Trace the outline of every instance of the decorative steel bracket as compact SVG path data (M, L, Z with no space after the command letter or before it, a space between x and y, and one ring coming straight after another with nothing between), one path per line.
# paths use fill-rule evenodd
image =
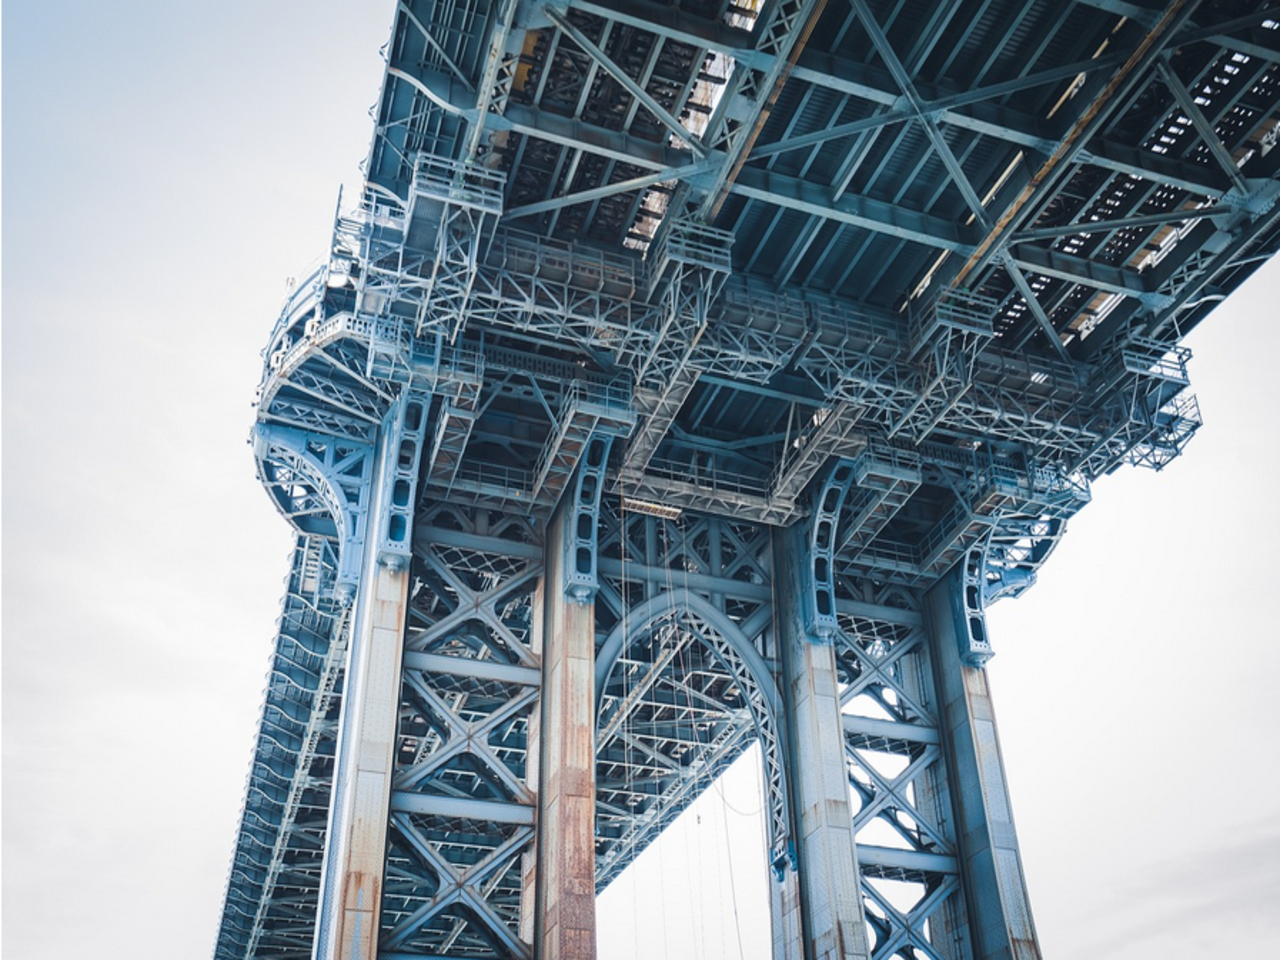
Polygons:
M373 448L368 444L271 424L258 423L253 429L251 439L260 475L284 516L301 532L335 536L338 544L338 562L334 585L335 596L345 604L353 598L359 577L367 524ZM315 515L328 513L333 525L332 530L313 530Z

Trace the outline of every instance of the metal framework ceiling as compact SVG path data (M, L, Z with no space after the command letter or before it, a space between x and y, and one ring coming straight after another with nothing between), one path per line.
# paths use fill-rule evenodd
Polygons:
M1180 340L1280 245L1280 10L1257 2L792 0L756 2L409 0L397 3L363 193L337 221L328 262L291 295L270 338L254 443L262 481L299 534L216 957L310 956L351 593L360 573L347 544L363 535L374 443L388 406L407 384L428 391L415 583L402 762L449 796L492 801L496 833L428 837L420 801L392 798L402 841L389 855L384 934L394 948L480 955L507 947L461 927L410 931L434 893L415 886L413 861L444 843L454 864L470 864L496 918L519 912L519 872L484 865L527 839L519 793L535 679L523 653L544 520L569 488L589 437L615 437L606 482L630 512L602 516L603 634L672 577L718 599L724 620L753 640L768 586L761 536L811 513L833 462L848 466L832 520L843 533L825 548L841 618L872 617L890 646L911 647L921 591L972 557L987 600L1026 589L1097 477L1127 462L1159 468L1178 454L1200 424ZM762 730L747 669L704 622L672 615L600 681L598 882L606 884ZM436 636L467 603L484 612L479 646L502 647L510 655L486 673L441 674ZM427 760L461 718L486 734L492 755L478 765ZM849 647L842 662L850 691L875 673L864 650ZM866 723L850 736L931 758L929 743L887 740ZM477 508L507 515L497 530L464 518Z
M819 411L834 410L842 428L956 445L1008 443L1068 470L1096 476L1125 458L1170 456L1199 421L1190 402L1171 407L1148 447L1109 436L1132 411L1106 407L1108 391L1129 388L1104 362L1123 335L1129 366L1161 366L1168 403L1185 377L1174 343L1274 245L1275 90L1274 21L1251 4L1174 5L1168 13L1109 3L840 3L769 6L770 26L758 31L751 9L726 4L400 5L388 53L388 72L368 168L371 205L387 195L411 202L419 157L450 158L485 174L497 223L478 250L468 309L488 343L565 360L601 377L633 379L642 422L627 464L664 498L682 495L670 482L703 455L727 484L744 487L743 509L774 521L792 514L801 476L784 483L786 451ZM673 239L694 247L709 303L691 316L662 317L662 305L632 292L662 285ZM542 432L501 421L494 410L492 442L533 461ZM543 279L561 287L536 304L516 292Z

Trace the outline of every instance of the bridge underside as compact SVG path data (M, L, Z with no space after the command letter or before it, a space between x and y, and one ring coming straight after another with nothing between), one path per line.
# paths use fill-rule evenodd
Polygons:
M776 956L1038 957L985 681L985 604L1026 590L1098 477L1125 464L1164 467L1200 426L1181 339L1280 245L1280 14L1258 3L838 0L631 2L617 0L407 0L397 3L364 191L337 220L327 262L289 297L268 343L253 443L261 480L298 537L215 957L593 956L593 899L751 743L762 745Z

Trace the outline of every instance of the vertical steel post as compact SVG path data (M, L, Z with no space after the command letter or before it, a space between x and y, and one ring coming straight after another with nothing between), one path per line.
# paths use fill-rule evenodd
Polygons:
M593 597L573 599L567 594L566 541L575 535L571 528L577 513L565 500L548 525L545 547L545 574L536 594L534 616L543 628L543 682L538 734L539 762L535 944L538 960L593 960L596 955L594 818L595 810L594 732L595 728L594 662L595 658L595 607Z
M403 641L409 581L407 548L423 409L420 402L401 398L384 420L373 471L369 522L363 544L344 544L344 549L363 547L362 573L354 601L353 622L345 678L334 779L313 956L317 960L376 960L392 773L400 700ZM405 430L406 406L417 421Z
M930 636L943 740L946 749L957 828L974 960L1039 960L1041 954L1036 937L1013 820L986 669L964 665L961 659L960 640L966 636L963 570L955 568L925 595L925 617Z
M782 663L786 719L788 780L795 820L796 874L784 873L783 889L775 891L775 956L823 960L866 960L870 953L860 893L834 647L807 635L803 598L806 578L813 575L805 561L806 530L802 523L773 533L773 579L778 654ZM779 944L778 931L800 940ZM785 888L794 882L795 896Z

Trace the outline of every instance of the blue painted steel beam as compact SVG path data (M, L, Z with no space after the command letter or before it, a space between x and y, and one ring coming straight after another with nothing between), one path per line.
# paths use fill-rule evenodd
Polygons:
M735 194L804 213L818 218L838 221L869 231L960 254L968 254L976 250L977 234L960 224L918 211L862 196L846 195L836 202L830 200L829 192L818 185L779 174L747 167L742 170L730 189Z

